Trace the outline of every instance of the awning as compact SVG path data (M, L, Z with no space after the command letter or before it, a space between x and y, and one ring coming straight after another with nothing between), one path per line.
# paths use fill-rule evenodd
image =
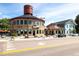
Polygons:
M11 31L5 30L0 30L0 32L9 32Z

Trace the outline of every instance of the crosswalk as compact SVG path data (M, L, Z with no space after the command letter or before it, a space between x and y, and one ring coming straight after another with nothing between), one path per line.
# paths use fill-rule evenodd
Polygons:
M7 43L7 50L14 50L15 49L14 42L15 41L8 40Z

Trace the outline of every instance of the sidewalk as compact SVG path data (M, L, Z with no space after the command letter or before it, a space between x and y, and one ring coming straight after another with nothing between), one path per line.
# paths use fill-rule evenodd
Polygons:
M30 38L26 38L23 36L17 36L19 37L15 37L12 39L11 37L7 37L1 38L0 36L0 41L10 41L11 40L16 41L29 40L78 40L79 38L79 36L73 36L61 37L57 38L59 37L52 37L54 36L46 37L36 37L32 38L34 37Z
M61 37L60 38L51 36L49 37L40 37L28 38L20 37L16 37L14 38L15 42L17 40L59 40L57 39L62 40L62 39L65 40L72 40L70 39L74 40L72 39L78 40L79 38L79 36L73 36Z

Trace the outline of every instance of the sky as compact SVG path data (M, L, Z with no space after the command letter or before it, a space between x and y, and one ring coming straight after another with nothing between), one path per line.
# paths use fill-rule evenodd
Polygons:
M65 20L70 19L76 20L75 19L76 17L79 13L79 4L77 3L69 3L71 4L67 3L28 3L33 6L33 15L35 16L44 18L46 27L48 24L56 22ZM12 18L23 15L23 9L25 4L29 4L27 3L0 3L0 18Z

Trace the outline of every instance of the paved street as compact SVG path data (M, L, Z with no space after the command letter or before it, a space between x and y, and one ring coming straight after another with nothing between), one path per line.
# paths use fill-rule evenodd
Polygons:
M78 55L79 57L79 44L72 44L64 46L63 46L52 48L53 47L49 48L45 48L36 50L21 52L22 53L17 53L7 54L7 56L77 56Z
M74 56L79 55L79 37L70 37L56 38L54 38L50 37L46 39L40 38L38 39L36 38L32 40L30 37L27 41L27 39L23 40L19 40L11 41L12 42L7 41L7 50L13 50L11 49L17 50L25 48L33 48L41 46L50 46L52 47L40 48L41 49L37 48L39 49L30 50L26 50L23 52L24 51L20 52L5 54L7 56Z
M57 47L44 48L35 50L28 51L17 53L8 54L5 56L77 56L78 55L79 57L79 43L75 44L71 44Z

